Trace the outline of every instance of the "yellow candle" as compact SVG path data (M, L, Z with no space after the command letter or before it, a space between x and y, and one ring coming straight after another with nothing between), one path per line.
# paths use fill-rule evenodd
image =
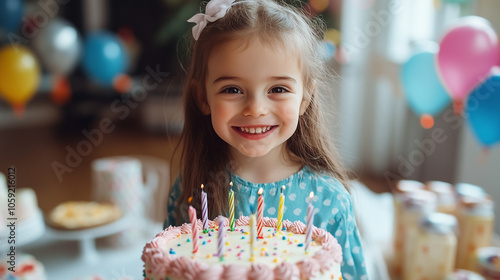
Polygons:
M283 191L285 188L284 184L281 189L281 192L279 200L278 216L277 227L277 233L280 233L282 228L282 223L284 211L284 204L285 198L283 192Z
M250 261L254 261L255 260L254 255L254 245L256 237L255 232L256 218L255 214L251 214L249 223L250 227Z

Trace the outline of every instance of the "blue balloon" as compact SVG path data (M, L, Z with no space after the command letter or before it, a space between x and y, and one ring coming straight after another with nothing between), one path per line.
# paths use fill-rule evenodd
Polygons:
M119 40L114 34L106 32L100 32L98 33L94 33L89 35L85 43L83 61L83 69L87 75L100 84L107 86L111 86L115 77L120 74L124 74L128 62L127 61L126 51Z
M321 44L322 57L324 60L328 60L334 57L336 49L335 45L332 42L324 40Z
M500 68L496 67L493 67L488 77L484 82L474 89L472 93L468 97L465 109L465 115L473 131L479 140L484 146L488 147L493 145L500 141Z
M401 73L401 77L405 95L409 106L418 115L426 114L435 115L441 111L451 103L451 99L439 79L435 65L435 56L438 51L437 44L421 46L418 51L402 66Z
M21 22L24 11L24 2L21 0L0 0L0 29L3 29L6 33L11 32L16 32L18 29Z

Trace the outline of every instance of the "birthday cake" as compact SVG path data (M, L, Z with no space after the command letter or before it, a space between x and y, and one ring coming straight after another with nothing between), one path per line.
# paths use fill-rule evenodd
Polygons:
M202 230L202 223L198 220L196 228L198 232L196 236L197 240L193 240L192 224L185 224L179 227L170 226L158 234L149 242L144 247L142 258L144 265L144 280L175 279L239 279L282 280L297 279L342 279L340 268L342 257L342 250L336 239L329 233L322 229L313 227L311 235L312 240L305 251L306 226L301 222L283 221L283 231L276 232L277 218L264 218L262 224L262 232L263 238L257 239L251 244L250 218L242 216L236 221L234 231L229 230L229 223L226 218L222 218L224 238L218 239L218 218L208 223L208 232ZM219 248L223 243L223 251ZM220 256L217 251L222 252Z

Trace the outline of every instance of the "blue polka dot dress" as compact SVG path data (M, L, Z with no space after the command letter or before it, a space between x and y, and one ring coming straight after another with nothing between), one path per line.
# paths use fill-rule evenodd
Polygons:
M366 267L358 229L354 215L353 205L351 196L340 182L334 178L326 175L320 175L305 166L302 170L283 180L272 183L251 183L233 174L231 178L235 195L235 217L243 215L247 216L251 215L250 206L256 207L258 189L262 187L265 205L264 216L272 218L277 218L280 193L283 185L287 188L283 191L285 198L285 210L283 219L306 222L307 207L309 202L309 195L312 190L314 194L312 203L314 207L314 225L328 231L336 238L343 249L343 261L341 269L343 278L347 280L354 279L367 279ZM179 225L187 221L187 209L182 221L176 221L176 211L175 202L180 194L180 182L179 177L170 190L167 208L168 213L164 226Z

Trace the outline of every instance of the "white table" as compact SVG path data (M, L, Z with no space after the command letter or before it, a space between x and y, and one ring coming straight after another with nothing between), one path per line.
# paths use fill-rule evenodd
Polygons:
M141 260L142 251L144 246L152 237L135 240L133 244L129 244L126 246L113 246L97 238L107 236L123 230L135 222L129 217L125 217L115 222L101 227L72 231L67 231L55 230L48 227L41 238L20 248L21 252L32 255L44 265L48 279L53 280L74 280L86 278L93 276L100 276L107 280L138 279L143 279L142 274L143 264ZM158 225L157 233L161 230L161 226Z

